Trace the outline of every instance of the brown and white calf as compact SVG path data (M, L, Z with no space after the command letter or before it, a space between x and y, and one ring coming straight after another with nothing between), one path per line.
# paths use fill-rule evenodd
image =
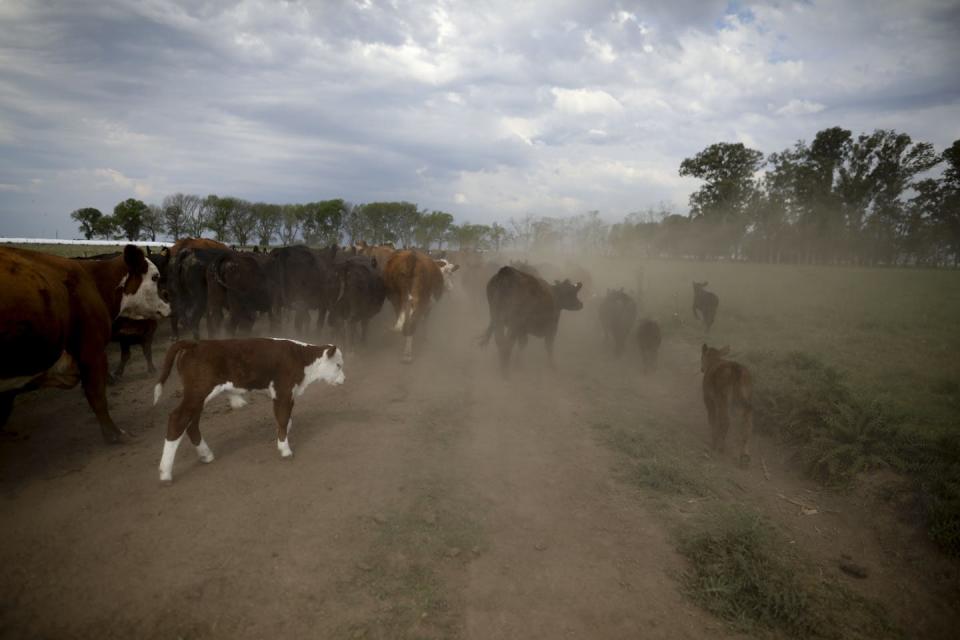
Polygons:
M292 425L291 416L295 398L301 396L309 384L321 380L337 386L344 382L343 354L335 345L314 345L286 339L256 338L252 339L181 341L174 344L167 352L159 380L154 390L154 405L159 401L165 383L175 362L184 388L182 400L170 415L159 469L161 482L170 484L176 452L185 431L195 447L201 463L213 462L214 455L200 433L199 422L204 406L220 394L228 394L231 406L237 409L245 405L244 394L255 389L265 391L272 400L278 433L277 445L282 457L287 458L293 454L287 439Z

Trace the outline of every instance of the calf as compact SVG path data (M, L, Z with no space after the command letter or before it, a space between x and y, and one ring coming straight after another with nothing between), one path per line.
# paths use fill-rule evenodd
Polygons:
M644 372L656 371L658 362L658 353L661 342L661 333L659 324L654 320L644 318L639 323L637 333L637 337Z
M703 343L701 355L701 370L703 374L702 388L711 434L711 445L714 450L724 451L726 436L730 424L729 410L732 406L741 410L743 423L741 433L739 463L741 467L748 467L750 462L749 443L753 428L752 417L752 380L749 370L743 365L723 358L729 354L729 346L719 349L711 348Z
M702 318L705 324L708 333L714 321L719 302L719 299L717 295L704 289L708 284L707 281L700 283L693 281L693 288L694 295L693 300L693 314L695 318Z
M603 331L605 344L613 338L614 355L619 358L622 354L627 337L637 316L637 304L622 288L617 290L608 290L606 295L599 308L599 315Z
M583 305L577 296L582 283L573 284L568 280L548 285L546 281L512 267L505 265L490 280L487 286L487 297L490 315L490 323L480 342L483 347L495 336L499 351L501 370L506 374L512 349L515 342L522 348L526 343L529 334L544 338L551 368L555 367L553 355L553 346L562 310L580 310Z
M159 380L154 390L154 405L159 401L165 383L176 361L183 388L182 400L169 417L165 443L159 469L161 483L172 483L172 469L177 449L185 430L195 447L201 462L213 462L214 455L200 433L199 422L204 406L221 393L228 393L231 407L238 408L247 403L242 396L250 390L264 390L272 400L278 432L277 447L284 459L293 455L287 437L292 426L291 416L295 398L300 396L311 383L322 380L334 385L343 384L344 378L342 352L334 345L313 345L291 340L264 338L256 339L178 341L167 352Z

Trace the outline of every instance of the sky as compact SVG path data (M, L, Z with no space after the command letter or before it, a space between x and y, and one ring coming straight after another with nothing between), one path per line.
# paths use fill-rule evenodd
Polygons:
M597 209L609 221L663 202L683 213L698 181L678 176L680 162L715 142L742 142L769 155L832 125L858 133L891 127L942 150L960 136L960 1L714 2L710 0L655 2L469 0L465 2L336 1L4 0L0 4L0 236L78 237L70 211L91 205L109 214L116 203L131 196L155 204L174 192L227 195L276 203L342 198L354 203L401 199L454 214L458 222L489 223L527 215L567 216Z

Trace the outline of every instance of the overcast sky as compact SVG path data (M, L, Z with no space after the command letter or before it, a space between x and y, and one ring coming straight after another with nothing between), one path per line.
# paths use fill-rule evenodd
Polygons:
M490 222L525 215L568 215L598 208L608 220L665 200L683 211L698 182L677 176L680 161L716 141L741 141L768 154L835 124L859 132L891 127L943 149L960 135L960 2L712 2L680 0L650 3L588 1L326 2L122 0L0 1L0 235L77 237L69 211L90 205L109 213L117 202L130 196L156 203L172 192L229 195L281 203L342 197L354 203L401 199L453 213L460 222Z

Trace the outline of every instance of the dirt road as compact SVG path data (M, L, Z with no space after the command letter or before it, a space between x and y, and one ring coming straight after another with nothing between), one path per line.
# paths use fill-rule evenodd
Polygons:
M500 378L493 349L481 350L474 340L484 326L483 314L448 303L437 310L414 365L402 365L395 336L378 333L367 351L346 354L347 383L339 388L311 387L294 409L293 460L281 460L276 450L269 399L255 395L249 407L234 411L218 399L208 407L200 427L217 457L211 466L198 463L191 447L181 447L171 488L160 487L156 469L176 381L156 409L150 407L152 384L139 357L110 397L115 420L135 435L133 443L106 448L80 391L38 393L21 399L11 423L30 439L0 444L0 568L0 633L3 637L314 638L698 638L736 635L683 596L677 577L686 569L671 540L671 522L663 509L684 511L686 502L655 500L617 477L617 453L603 444L597 428L610 423L655 434L658 440L693 461L704 459L696 363L684 343L668 343L659 378L642 378L634 356L616 362L602 353L592 310L562 320L557 371L548 371L541 341L532 340L509 380ZM889 558L855 511L831 523L836 546L859 534L858 556L880 570L869 595L886 600L900 624L924 618L928 636L948 631L952 614L942 595L917 587L907 561ZM797 520L793 511L782 510L775 493L805 487L767 450L779 488L770 487L759 469L738 472L727 459L705 461L719 484L732 482L780 521ZM797 521L799 543L818 549L813 530Z

